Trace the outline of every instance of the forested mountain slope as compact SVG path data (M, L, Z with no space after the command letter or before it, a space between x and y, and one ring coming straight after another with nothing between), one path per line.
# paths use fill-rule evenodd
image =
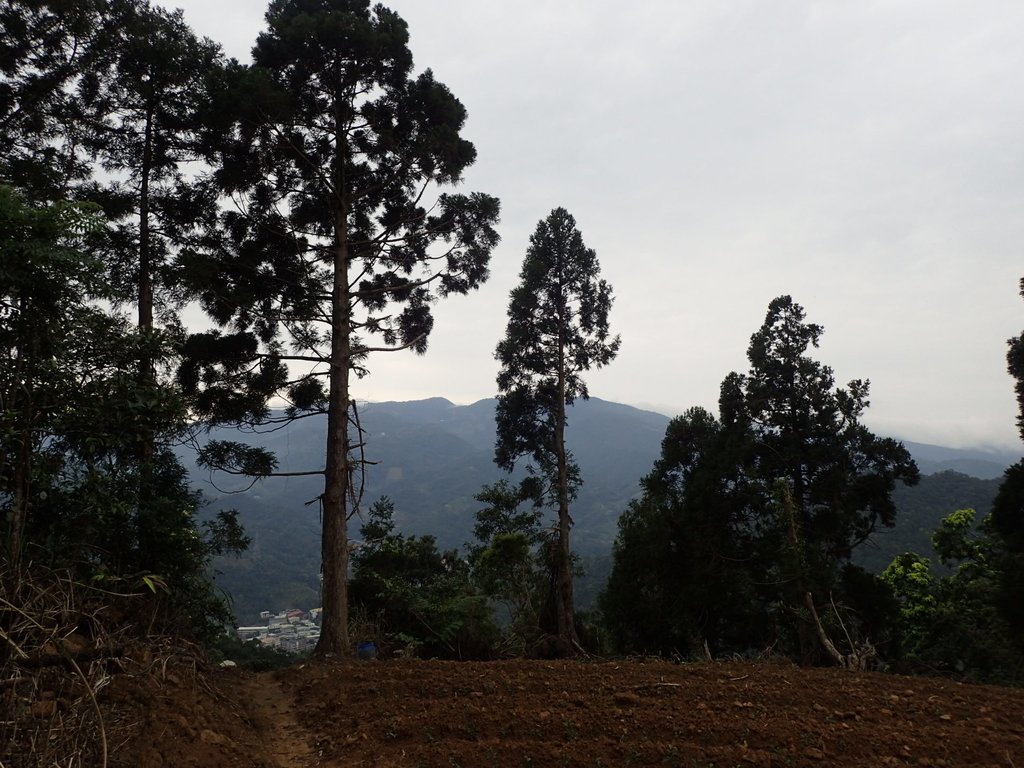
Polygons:
M882 528L855 554L855 561L872 571L882 571L896 555L912 551L932 557L930 537L940 521L950 513L959 509L976 509L978 523L988 514L1000 484L1001 479L983 479L952 470L947 470L929 475L923 475L919 484L913 487L899 486L892 496L899 511L895 528Z
M462 407L437 397L423 401L372 403L360 408L368 461L378 462L367 469L363 508L384 494L395 502L397 527L407 534L433 534L443 548L461 547L472 535L473 515L479 505L473 498L483 485L502 477L493 462L495 400L489 399ZM196 468L193 478L211 500L208 512L235 506L254 544L241 559L227 558L217 561L217 583L234 597L236 615L243 623L263 609L316 605L318 599L320 478L270 478L251 486L226 476L213 477ZM573 546L583 559L588 574L579 586L580 607L588 607L607 576L617 520L657 456L669 417L592 397L571 409L568 442L582 470L584 483L573 509L575 522ZM968 506L986 513L999 481L968 476L972 470L987 478L1013 460L1007 455L906 443L925 473L940 467L958 469L924 477L917 488L899 489L895 497L901 513L896 529L879 532L857 558L867 567L882 569L894 555L907 550L927 552L929 531L949 512ZM287 428L258 435L230 433L230 437L265 446L278 454L281 472L321 468L326 420L317 417L300 420ZM228 429L214 436L227 437Z

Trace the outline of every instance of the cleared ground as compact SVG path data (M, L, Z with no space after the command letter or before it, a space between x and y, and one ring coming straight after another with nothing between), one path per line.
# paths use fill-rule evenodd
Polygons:
M130 756L138 766L213 766L261 768L391 766L487 767L672 765L677 766L992 766L1024 768L1024 691L925 678L798 668L787 664L715 663L680 665L661 662L539 662L452 663L406 660L310 664L271 674L217 673L208 686L169 679L150 691L121 691L145 704L146 722Z

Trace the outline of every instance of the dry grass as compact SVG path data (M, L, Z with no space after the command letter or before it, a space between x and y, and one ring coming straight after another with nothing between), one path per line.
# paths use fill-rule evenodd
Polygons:
M137 735L141 720L138 703L130 696L108 695L112 683L135 677L146 686L160 685L173 667L178 680L184 675L202 684L200 650L148 634L153 625L139 618L154 615L155 596L125 583L84 584L69 573L30 565L14 569L5 561L0 564L0 768L111 766L132 764L120 752Z

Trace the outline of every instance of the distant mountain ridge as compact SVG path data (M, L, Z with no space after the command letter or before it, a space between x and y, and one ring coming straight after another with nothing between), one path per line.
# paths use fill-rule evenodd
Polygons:
M395 501L397 528L408 535L434 535L442 548L461 548L471 537L474 514L479 505L472 497L485 485L505 476L493 463L495 399L485 399L469 405L456 405L442 397L423 400L361 404L359 410L366 441L366 459L377 463L367 469L364 509L383 494ZM261 610L317 604L320 520L317 500L322 488L320 477L269 478L240 493L225 494L222 478L214 485L197 469L192 478L211 500L209 511L235 506L254 544L244 558L218 560L219 582L236 599L236 615L245 620ZM573 507L573 548L583 558L589 577L579 586L580 602L585 605L601 587L608 572L618 517L639 491L639 480L650 471L659 453L669 416L593 397L576 403L569 413L568 444L582 470L583 486ZM279 430L256 434L227 429L216 430L214 437L262 445L278 454L281 472L322 468L326 429L326 417L308 417ZM997 478L1015 459L1008 454L905 443L925 474L953 469L973 488L974 478ZM910 524L917 535L909 540L924 542L941 505L935 514L920 512ZM964 498L987 498L994 492L987 486ZM351 536L358 539L359 520L352 519ZM905 540L899 536L882 539L893 542ZM942 498L942 490L929 492Z
M1024 448L1019 454L1006 450L964 449L946 447L907 441L902 441L905 447L911 452L923 476L951 470L974 477L985 479L1001 478L1006 468L1024 458Z

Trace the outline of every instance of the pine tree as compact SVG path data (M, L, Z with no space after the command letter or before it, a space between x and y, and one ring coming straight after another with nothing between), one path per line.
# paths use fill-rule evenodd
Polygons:
M1016 423L1022 440L1024 440L1024 332L1020 336L1009 339L1007 343L1009 348L1007 354L1007 366L1010 376L1015 379L1015 392L1018 405L1018 412ZM1024 277L1019 282L1020 295L1024 299Z
M107 58L115 25L110 24L111 0L82 0L78 2L56 3L39 0L0 0L0 182L16 188L33 202L56 203L72 198L71 187L92 175L92 164L83 138L93 118L98 85L108 71Z
M224 144L216 177L223 192L232 196L237 206L224 214L228 245L216 260L196 259L188 265L210 317L232 331L195 335L189 342L180 381L199 394L197 404L211 420L264 423L275 418L265 404L278 393L291 403L283 419L327 411L326 466L309 474L323 474L323 623L318 653L341 653L347 649L347 520L358 505L361 439L350 387L352 374L363 375L369 353L407 349L423 354L432 325L431 302L440 297L468 292L486 280L490 253L497 241L498 200L483 194L436 193L436 188L455 185L475 158L475 148L459 135L467 115L462 105L428 70L413 78L406 23L391 10L360 0L273 0L266 14L267 30L257 38L251 69L239 69L233 86L224 90L223 112L237 116L231 140ZM274 472L274 459L259 452L214 443L204 453L210 467L265 476Z
M915 485L920 475L906 448L893 439L876 437L859 421L868 405L869 382L853 379L846 388L836 387L832 369L808 356L809 349L817 347L824 329L806 321L804 309L789 296L780 296L771 302L762 328L752 336L747 355L752 367L746 375L731 374L724 385L720 408L723 423L744 425L753 439L749 453L760 487L760 514L765 556L774 558L778 580L787 585L779 597L788 608L802 617L797 625L801 659L807 663L816 657L818 644L815 627L803 609L808 594L825 596L837 586L840 567L848 561L854 548L866 541L879 525L892 527L897 513L891 495L897 481Z
M857 583L849 562L853 549L866 541L878 526L893 526L896 512L891 496L897 482L916 484L919 472L906 449L894 440L875 436L859 421L868 405L868 381L854 380L845 387L836 387L832 369L809 356L823 333L821 326L807 322L803 308L786 295L771 301L763 326L752 336L748 350L749 372L728 374L721 386L718 421L699 410L671 423L659 461L643 485L644 495L621 520L612 584L622 588L647 558L655 571L644 576L643 594L667 595L678 589L680 609L669 613L676 626L657 628L666 619L650 605L638 616L633 605L618 613L646 623L618 634L652 642L663 651L666 637L692 649L695 640L723 641L738 650L769 638L773 617L782 644L808 663L818 658L821 636L814 620L815 602L831 595L841 604L846 583ZM606 604L623 606L621 591L606 595ZM694 560L710 553L716 556L703 563ZM709 596L708 585L723 585Z
M90 151L111 180L87 188L88 197L101 205L111 222L105 250L114 289L124 303L136 304L140 332L152 332L162 318L165 324L177 325L176 308L186 300L175 260L177 252L199 249L214 227L217 208L216 189L196 170L202 162L212 159L210 123L217 123L211 109L211 93L223 68L219 46L199 37L185 24L180 11L170 12L138 0L120 7L109 21L118 30L105 57L110 68L96 88L95 107L96 119L86 139ZM154 379L153 360L140 360L140 378Z
M641 494L619 518L612 572L600 598L600 608L618 648L627 652L702 655L706 648L715 655L771 644L764 596L758 592L756 572L742 564L750 562L756 551L747 478L742 464L747 434L734 434L704 408L692 408L670 422L662 442L661 453L650 473L641 480Z
M586 247L573 217L564 208L557 208L535 228L520 275L520 283L511 293L506 334L495 354L502 366L498 376L496 464L510 472L521 457L530 456L532 472L547 482L542 494L546 504L557 510L557 534L553 563L555 580L557 633L566 653L579 646L575 627L572 564L569 537L572 521L569 508L581 481L578 467L566 447L567 409L577 398L588 399L588 390L580 374L594 367L601 368L615 358L620 345L619 336L610 337L608 317L612 302L612 288L602 279L595 251Z
M179 256L201 248L215 228L218 200L207 174L197 173L201 163L210 158L210 93L223 67L219 46L198 37L183 21L181 11L169 12L141 0L124 0L110 6L108 23L114 31L107 36L103 70L95 85L91 103L93 116L82 139L104 172L102 179L83 186L79 193L101 204L110 221L101 248L115 302L135 307L139 339L136 373L139 389L174 397L171 384L158 370L172 353L168 344L181 333L178 310L189 298L180 274ZM137 506L133 520L141 550L150 552L155 562L164 537L166 506L196 506L172 490L172 498L162 498L160 488L173 489L173 484L160 483L161 465L175 461L166 444L171 435L140 424L132 460L137 466Z
M489 598L501 605L508 618L507 639L519 654L525 654L541 639L540 614L550 577L544 565L544 553L550 549L549 532L542 530L542 509L535 505L530 484L514 484L504 478L493 484L484 486L474 498L484 506L475 512L474 537L477 543L468 546L469 560L475 581Z

